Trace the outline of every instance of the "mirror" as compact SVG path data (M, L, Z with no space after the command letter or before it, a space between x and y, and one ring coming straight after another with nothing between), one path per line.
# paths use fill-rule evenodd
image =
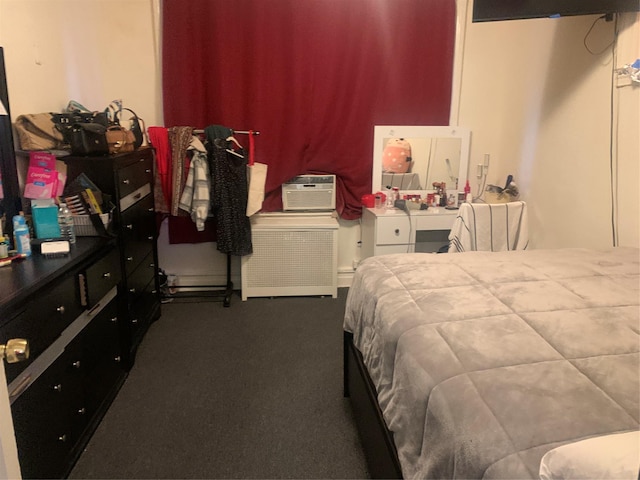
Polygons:
M470 130L462 127L452 126L374 126L374 151L372 185L373 193L386 190L387 186L397 187L401 192L419 193L433 190L433 182L446 183L447 192L462 191L468 176L469 151L470 147Z
M20 211L21 203L17 173L11 121L5 68L4 67L4 55L3 48L0 46L0 218L3 217L3 222L2 226L4 235L11 236L12 230L12 217Z

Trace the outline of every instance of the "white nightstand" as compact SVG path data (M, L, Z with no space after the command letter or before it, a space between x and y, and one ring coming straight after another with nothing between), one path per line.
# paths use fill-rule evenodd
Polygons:
M411 210L409 215L404 211L398 209L372 208L363 208L362 223L362 259L372 256L393 253L436 252L443 246L448 244L448 236L459 210L449 210L442 207L430 208L426 210Z

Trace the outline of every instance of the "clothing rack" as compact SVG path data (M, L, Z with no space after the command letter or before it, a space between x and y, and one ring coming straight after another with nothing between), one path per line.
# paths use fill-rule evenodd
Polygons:
M226 283L221 285L209 285L171 286L170 289L191 289L190 291L178 292L167 295L166 298L189 298L212 297L223 297L223 303L224 307L230 307L231 297L233 293L233 284L231 280L231 254L226 254ZM261 135L259 131L237 130L231 129L232 134ZM194 129L193 134L205 134L204 129ZM208 288L214 288L217 290L203 290Z
M231 129L232 133L235 134L244 134L249 135L251 134L256 135L260 135L260 131L255 131L235 130ZM195 129L192 131L196 134L201 134L205 133L203 129Z
M220 285L205 285L173 286L167 287L171 289L193 289L189 291L173 293L165 296L165 298L193 298L210 297L212 298L223 297L223 307L229 307L231 302L231 297L233 293L233 284L231 280L231 254L226 254L226 284ZM214 288L219 289L217 288L224 287L224 289L216 290L202 290L200 289Z

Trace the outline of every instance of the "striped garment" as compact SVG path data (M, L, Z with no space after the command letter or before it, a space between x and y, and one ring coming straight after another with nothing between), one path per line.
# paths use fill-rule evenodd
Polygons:
M210 191L211 185L207 157L206 153L196 150L191 161L186 181L179 203L179 208L190 213L192 219L195 224L198 231L203 231L205 222L209 214L210 206Z
M449 247L448 252L481 251L492 251L525 250L528 245L528 220L526 204L523 200L500 204L479 204L463 203L460 207L458 215L455 220L449 236Z

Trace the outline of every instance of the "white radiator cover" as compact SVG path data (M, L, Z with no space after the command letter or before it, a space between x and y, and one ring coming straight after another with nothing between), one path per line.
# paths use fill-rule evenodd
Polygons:
M250 297L330 295L337 298L337 263L338 223L334 213L270 213L254 215L251 219L253 254L242 257L241 268L242 300Z

